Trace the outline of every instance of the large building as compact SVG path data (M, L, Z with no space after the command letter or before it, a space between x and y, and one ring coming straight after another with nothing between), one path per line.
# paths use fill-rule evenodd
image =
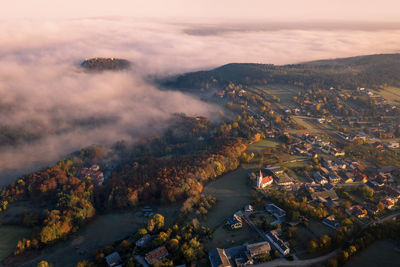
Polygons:
M289 248L276 234L271 231L266 235L269 241L275 248L277 250L283 255L285 256L289 254L290 253L290 249Z
M269 243L265 241L263 242L261 242L247 245L246 248L247 251L252 258L257 258L266 254L269 254L271 249L271 247Z

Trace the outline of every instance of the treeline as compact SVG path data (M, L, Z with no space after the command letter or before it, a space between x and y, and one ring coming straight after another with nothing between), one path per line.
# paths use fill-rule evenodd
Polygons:
M96 192L95 198L97 207L106 209L123 208L131 206L135 206L142 202L157 201L161 200L173 203L177 201L182 201L190 197L199 195L202 191L204 183L238 167L240 156L246 148L246 146L241 139L225 140L224 143L217 146L214 151L198 153L167 158L157 158L151 157L143 158L139 158L119 171L115 173L111 179L107 180L103 188Z
M284 84L298 86L304 88L328 88L332 86L339 88L371 87L376 88L387 85L391 85L400 86L400 80L398 74L400 71L400 54L394 54L392 55L376 55L324 61L317 61L294 65L277 66L273 65L241 63L228 64L218 68L208 71L202 71L184 74L172 79L163 82L164 86L175 88L206 88L221 87L225 86L231 82L247 85Z

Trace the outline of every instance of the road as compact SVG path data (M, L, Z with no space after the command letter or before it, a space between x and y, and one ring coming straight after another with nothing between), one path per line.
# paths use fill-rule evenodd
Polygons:
M310 259L304 260L296 260L290 261L283 258L276 259L271 261L255 265L253 266L266 267L275 267L296 266L307 266L318 263L323 262L329 259L337 254L341 251L340 249L336 249L336 250L322 256Z

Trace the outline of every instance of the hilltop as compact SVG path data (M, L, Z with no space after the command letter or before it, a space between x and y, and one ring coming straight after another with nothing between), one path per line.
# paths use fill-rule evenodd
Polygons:
M105 70L118 70L129 69L131 64L128 60L115 58L101 58L95 57L97 58L90 58L83 61L80 65L84 68L90 70L102 71Z
M168 87L193 89L202 88L207 88L226 85L230 82L246 85L282 84L293 85L307 88L334 87L340 88L369 87L379 87L383 85L391 85L396 86L400 85L400 54L381 54L377 55L360 56L347 58L314 61L280 66L269 64L241 63L231 63L211 70L192 72L173 77L162 83Z

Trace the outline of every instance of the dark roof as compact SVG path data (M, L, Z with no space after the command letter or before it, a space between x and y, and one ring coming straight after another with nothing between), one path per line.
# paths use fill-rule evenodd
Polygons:
M327 190L319 192L315 192L311 193L311 196L313 200L316 200L321 198L324 199L329 199L333 201L337 200L339 199L334 189L330 189L332 190Z
M209 252L209 259L212 267L230 267L231 265L225 253L224 249L217 248L210 251Z
M267 234L267 235L273 242L274 243L278 246L281 251L286 251L288 248L284 242L274 234L270 232L270 233Z
M109 267L110 266L114 266L118 264L121 260L120 256L118 252L114 252L105 257L106 261Z
M154 238L154 237L149 234L147 234L145 235L138 240L136 242L136 246L139 247L145 247L149 245L150 245L150 244Z
M286 212L285 211L274 204L267 204L265 207L266 210L274 215L278 216L276 217L281 217L286 215Z
M271 250L271 247L269 243L265 241L266 242L261 242L247 245L247 249L251 256L252 257L267 253Z

